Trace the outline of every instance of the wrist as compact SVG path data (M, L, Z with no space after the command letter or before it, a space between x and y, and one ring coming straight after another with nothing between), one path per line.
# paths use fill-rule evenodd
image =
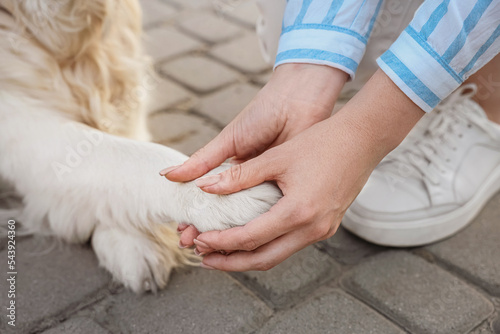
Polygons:
M378 70L357 95L351 99L341 111L335 115L342 118L352 126L356 132L363 136L366 144L369 150L378 155L380 159L398 146L425 113L420 107L419 107L402 91L393 82L383 71Z
M348 74L338 69L324 65L301 63L287 63L277 67L272 76L270 84L274 86L280 87L280 91L284 92L285 102L304 101L310 104L315 105L322 109L329 110L330 114L342 89L349 78Z

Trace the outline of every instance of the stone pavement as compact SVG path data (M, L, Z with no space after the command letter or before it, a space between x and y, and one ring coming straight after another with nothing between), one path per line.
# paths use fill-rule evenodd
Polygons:
M0 281L1 299L0 332L59 334L66 333L205 333L321 333L352 334L376 333L455 334L464 333L483 334L500 333L500 194L493 198L473 224L453 238L430 246L410 249L389 249L368 244L341 228L333 238L309 247L268 272L224 273L191 268L174 273L167 289L157 294L134 295L111 281L110 276L97 266L96 258L88 246L55 245L42 239L18 238L17 326L14 332L6 324L6 279ZM257 12L253 1L226 0L143 0L146 16L144 25L148 36L145 41L148 51L154 58L160 81L155 81L150 116L150 125L155 141L190 154L214 137L252 98L269 77L271 69L261 60L254 31ZM6 242L0 238L0 268L6 268Z

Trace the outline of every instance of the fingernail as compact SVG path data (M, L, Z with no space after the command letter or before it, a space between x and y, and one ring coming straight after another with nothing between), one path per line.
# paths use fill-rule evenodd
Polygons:
M179 241L178 247L182 249L187 248L187 246L183 245L181 241Z
M196 186L200 187L205 187L213 185L217 183L221 180L221 176L222 175L219 174L215 175L205 176L200 178L195 181Z
M201 248L210 249L210 248L207 244L203 242L198 240L199 239L194 239L193 241L195 245L201 247Z
M208 270L214 270L216 269L203 263L202 264L201 262L200 267Z
M164 176L169 173L177 169L183 165L178 165L176 166L172 166L164 169L159 172L160 175L163 176Z
M195 255L199 256L203 256L207 253L203 252L197 251L199 250L195 248L194 251Z

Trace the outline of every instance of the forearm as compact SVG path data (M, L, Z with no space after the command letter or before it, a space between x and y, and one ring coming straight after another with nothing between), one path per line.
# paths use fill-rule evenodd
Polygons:
M425 113L408 97L401 91L383 71L379 70L375 74L355 97L329 121L333 123L343 122L354 139L365 149L360 151L371 157L375 165L387 154L400 144L413 127Z

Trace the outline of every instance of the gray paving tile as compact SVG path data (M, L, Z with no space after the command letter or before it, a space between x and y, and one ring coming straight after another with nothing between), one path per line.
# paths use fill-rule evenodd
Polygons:
M199 112L215 120L221 124L226 125L240 113L256 95L260 89L250 84L236 84L201 98L195 108Z
M161 26L145 31L144 42L146 53L152 57L156 61L166 60L166 59L180 55L198 49L202 47L202 43L178 31L172 27L165 26Z
M328 255L318 250L312 245L294 255L271 270L263 272L255 271L235 274L238 279L255 291L263 298L275 307L281 308L292 303L300 301L312 291L316 289L322 284L340 275L342 269Z
M492 328L494 333L496 334L500 334L500 316L498 316L496 320L492 323Z
M196 97L191 93L179 85L167 79L162 78L158 78L150 81L150 83L144 87L146 87L146 93L149 94L148 101L148 112L151 113L158 111L167 109L174 106L187 101L195 101Z
M239 77L239 74L235 71L211 59L201 56L187 56L162 64L161 69L162 73L166 74L196 92L201 93L205 93L209 92L236 81Z
M143 10L143 26L147 26L163 22L168 21L177 15L177 10L170 6L164 2L157 0L141 0L141 6Z
M496 334L493 330L489 322L487 321L486 321L478 327L469 333L472 334Z
M318 243L315 245L318 247L325 250L328 254L338 261L345 264L355 264L365 258L385 250L387 249L369 243L357 237L349 232L341 226L333 237Z
M102 269L98 268L97 259L90 248L77 246L61 245L52 240L30 238L16 244L16 269L17 273L15 287L16 315L17 313L16 330L25 331L49 317L55 316L67 311L98 291L109 283L111 277ZM3 298L9 289L4 271L0 284L0 290L2 298L1 306L3 310L8 300ZM0 253L0 259L7 259L6 249Z
M77 317L66 321L63 323L55 327L45 331L41 334L70 334L108 334L109 332L90 319L86 318Z
M382 334L390 334L405 333L402 330L368 307L350 296L341 291L333 289L329 291L325 289L313 299L306 302L290 310L281 313L270 320L259 333L285 334L294 333L324 333L347 334L359 333Z
M191 155L206 144L219 133L219 129L200 117L179 112L171 113L158 113L151 116L148 121L149 127L154 141L175 149L187 155Z
M223 14L235 20L235 21L245 25L250 28L254 28L256 24L259 14L258 8L254 0L240 1L233 1L234 5L223 8ZM228 4L232 4L229 0Z
M416 256L404 251L390 251L375 256L354 268L343 280L343 284L351 292L410 331L421 334L466 333L474 328L487 318L493 311L493 305L474 289L440 268Z
M226 43L220 44L214 47L210 52L211 55L223 62L234 67L243 72L249 74L258 74L272 68L272 66L266 63L262 57L257 37L253 34L249 34L243 37L237 38Z
M164 0L170 3L171 3L186 9L205 9L212 8L215 4L216 3L220 1L225 1L223 0Z
M242 33L242 28L225 19L220 15L216 15L209 12L197 12L180 20L179 26L183 31L188 32L209 43L218 43L226 41L239 35Z
M202 333L249 333L260 327L271 316L272 312L267 306L226 274L218 272L199 269L179 274L174 274L166 290L160 292L156 295L148 295L138 296L131 293L124 293L104 301L108 305L102 306L108 313L105 326L115 331L138 334L147 333L174 333L178 334L187 333L191 334Z
M471 225L455 236L449 239L426 248L448 267L459 273L467 279L482 287L494 295L500 296L500 194L497 194L487 205Z

